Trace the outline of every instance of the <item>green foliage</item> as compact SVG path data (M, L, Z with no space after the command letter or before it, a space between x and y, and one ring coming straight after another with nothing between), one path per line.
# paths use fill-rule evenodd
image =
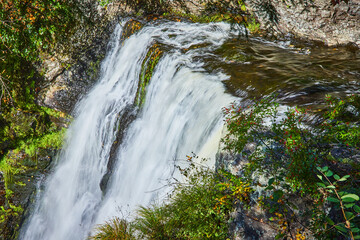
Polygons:
M33 60L37 58L39 49L48 49L53 43L53 39L66 35L71 27L75 22L75 14L76 8L73 1L56 0L52 1L34 0L16 1L1 0L0 15L0 25L1 23L0 33L2 46L2 50L7 52L7 54L14 54L28 60Z
M0 92L0 104L8 105L11 103L24 108L27 104L32 103L37 90L36 88L39 81L40 77L33 65L34 61L39 61L39 54L43 52L52 52L51 50L59 42L69 38L74 26L83 16L81 12L77 6L76 1L58 0L47 1L43 0L0 0Z
M89 238L92 240L135 240L134 232L132 224L123 219L117 218L117 217L109 221L104 224L97 227L96 231L97 233L93 236Z
M5 209L4 206L0 206L0 223L4 222L7 218L11 216L14 217L18 217L20 213L21 215L23 211L22 207L13 205L14 204L9 204L9 208Z
M181 169L187 177L186 183L178 185L175 190L168 203L161 206L153 206L149 208L142 208L139 212L139 217L136 222L136 227L141 233L142 238L153 239L227 239L228 235L228 227L229 213L233 208L236 201L242 201L246 202L248 200L247 195L250 191L247 187L240 182L235 182L230 179L231 174L219 173L217 174L205 169L197 169L195 170Z
M353 208L353 214L349 212L342 214L336 207L332 208L332 214L338 217L344 215L343 222L357 217L351 201L357 201L359 192L356 182L359 177L358 173L360 166L352 156L358 154L360 149L360 127L357 123L359 114L358 96L352 95L345 102L328 96L329 109L320 123L309 125L308 119L310 119L306 110L298 108L291 108L281 116L278 111L278 104L274 101L274 97L265 98L244 109L234 105L225 110L228 133L223 140L225 149L235 154L240 154L247 159L248 163L245 169L245 176L252 185L261 185L266 193L261 199L261 204L272 215L271 219L279 225L279 236L291 235L289 224L298 220L292 216L298 211L293 200L294 195L304 199L312 199L307 208L312 209L312 225L307 225L314 235L324 239L338 237L337 232L331 231L326 227L326 216L322 203L326 199L331 202L351 204L345 206ZM334 177L334 182L326 181L318 184L318 169L322 166L328 166L323 168L324 178ZM268 178L268 183L264 185L253 179L257 176L264 176ZM341 192L340 198L328 197L329 193ZM343 115L349 116L349 110L351 117L352 123L344 121ZM357 231L358 220L354 220L353 225L347 225ZM346 180L349 176L353 176L353 182L345 184ZM340 223L332 228L340 229L344 223ZM342 172L345 176L341 177L333 172ZM319 187L325 190L319 192ZM306 226L306 222L299 225Z
M2 156L0 159L0 171L4 177L5 189L5 202L3 206L0 206L0 223L6 221L15 221L19 220L23 210L21 206L14 202L14 196L18 197L24 189L29 187L24 182L29 182L33 174L32 172L38 169L43 169L48 162L49 156L49 150L59 149L61 147L65 133L65 129L58 126L51 122L50 118L64 118L65 114L47 108L39 107L34 111L30 111L12 108L2 115L1 114L3 126L0 130L0 153ZM47 156L46 159L39 163L38 158ZM13 225L14 230L18 227ZM4 233L7 234L14 234L12 233Z
M322 181L318 183L319 189L324 192L327 201L332 203L338 210L338 214L342 216L341 220L336 223L339 218L332 219L324 213L321 213L322 216L326 221L330 227L326 229L327 231L336 230L341 234L352 239L356 239L360 238L360 221L358 217L360 216L359 197L360 191L357 189L352 189L352 186L345 183L350 179L350 175L346 175L342 177L334 173L326 166L322 168L320 167L317 168L320 174L319 173L318 178Z

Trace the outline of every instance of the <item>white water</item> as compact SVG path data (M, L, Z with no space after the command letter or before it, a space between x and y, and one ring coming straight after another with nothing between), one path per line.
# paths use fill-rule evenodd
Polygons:
M130 37L123 44L119 43L121 27L117 28L111 43L112 48L102 65L102 76L99 82L87 96L77 105L76 118L70 128L66 146L60 155L53 174L49 177L43 192L39 192L34 210L21 232L20 239L42 240L67 240L86 239L95 225L103 222L113 216L119 215L118 208L136 209L138 205L147 205L156 198L161 198L167 190L164 186L164 180L169 179L175 159L183 159L192 152L205 153L214 160L220 136L219 132L223 125L221 108L228 105L233 99L230 95L225 94L221 81L227 77L220 73L211 75L202 70L202 62L194 59L205 55L225 41L230 33L229 25L221 23L205 25L182 23L162 23L161 25L144 27L140 32ZM147 90L145 103L137 118L128 128L124 140L117 153L117 162L106 194L101 192L99 184L106 171L111 146L115 138L118 115L134 102L142 62L154 40L166 46L167 50L157 65ZM183 51L198 43L210 43L207 47Z

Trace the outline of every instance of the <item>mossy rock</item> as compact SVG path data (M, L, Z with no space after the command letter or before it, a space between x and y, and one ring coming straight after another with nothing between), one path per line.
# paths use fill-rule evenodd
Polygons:
M123 41L130 37L132 35L139 31L144 25L140 22L136 20L132 19L128 21L123 28L122 36L121 37L121 41Z
M142 65L140 77L137 91L135 100L135 104L139 107L142 107L144 103L146 94L146 89L148 85L153 74L153 72L163 53L163 52L160 47L160 45L156 43L156 44L152 45L148 51L146 56L142 63Z

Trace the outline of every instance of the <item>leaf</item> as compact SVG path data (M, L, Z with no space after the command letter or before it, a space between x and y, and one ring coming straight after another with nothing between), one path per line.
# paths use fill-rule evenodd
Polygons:
M325 172L325 176L330 177L334 174L333 173L331 170L329 170Z
M360 239L360 235L356 235L358 236L354 236L354 239Z
M326 185L323 183L317 183L318 186L324 188L326 188Z
M334 227L342 232L347 232L347 229L343 227L337 225Z
M359 232L360 230L359 228L351 228L351 231L355 233Z
M328 170L328 166L326 166L322 168L321 171L324 172Z
M344 176L340 179L337 181L347 181L345 180L351 176L349 175L345 175L347 176Z
M275 180L275 178L271 178L270 180L269 178L268 185L271 186Z
M356 204L352 203L348 203L350 204L344 204L345 208L350 208L354 206Z
M343 199L345 201L344 199L349 198L354 200L352 201L358 201L359 200L359 196L358 196L355 194L347 194L341 197L341 199Z
M335 173L334 178L335 180L339 180L341 178L336 174Z
M349 219L353 217L355 215L351 212L345 212L345 215L347 219Z
M342 201L345 202L355 202L356 200L352 198L343 198Z
M339 196L344 196L342 195L347 194L347 192L341 191L339 192L338 193Z
M339 199L332 197L327 197L327 201L338 203L340 202Z
M352 208L358 213L360 213L360 207L357 205L356 205Z
M275 238L276 239L282 239L287 235L284 233L280 233L276 235Z
M317 175L317 177L321 180L324 178L320 175Z
M325 188L331 189L335 189L335 186L331 185L330 185Z
M333 221L328 217L326 217L326 221L331 225L334 225L335 224L334 221Z
M276 191L275 191L273 195L273 199L274 201L278 201L283 195L283 191L279 190L278 190Z

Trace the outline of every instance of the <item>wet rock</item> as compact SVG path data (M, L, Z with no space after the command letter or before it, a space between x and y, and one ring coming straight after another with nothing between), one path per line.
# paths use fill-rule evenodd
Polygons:
M118 148L122 144L126 131L127 130L129 125L135 120L137 113L138 108L134 108L133 106L128 106L122 111L124 112L119 113L118 124L118 130L116 134L116 138L111 147L110 152L109 158L107 166L107 170L100 182L100 189L105 193L107 189L108 183L110 179L113 172L116 161Z
M243 208L237 208L231 215L233 220L230 225L230 230L233 234L233 239L237 240L244 239L274 239L277 234L276 229L272 226L268 224L264 223L263 218L265 218L264 212L259 208L253 208L251 211L242 209Z
M121 41L123 41L130 37L132 35L137 32L143 27L143 23L142 23L139 21L134 19L130 19L125 25L123 29L122 35L121 37Z

